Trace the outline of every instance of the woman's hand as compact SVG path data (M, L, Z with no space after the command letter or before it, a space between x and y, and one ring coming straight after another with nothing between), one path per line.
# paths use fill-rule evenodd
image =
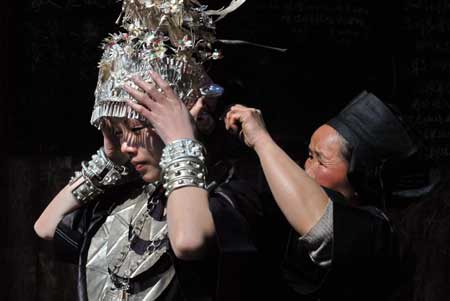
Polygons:
M235 133L239 132L239 136L243 139L247 146L255 149L269 139L270 139L270 136L266 129L264 121L260 110L253 108L249 108L238 104L231 107L227 113L225 119L225 126L227 130L230 130Z
M117 164L121 165L128 161L128 156L121 152L121 146L119 137L114 134L114 130L110 120L105 118L102 123L101 130L103 135L104 145L104 151L107 157L112 161Z
M124 88L137 102L128 101L128 104L137 112L146 118L152 125L157 134L158 134L165 144L168 144L175 140L185 138L194 139L194 131L195 127L193 118L183 102L178 97L167 82L162 79L159 74L150 71L150 75L156 85L148 83L136 76L132 79L135 84L145 92L139 91L125 84ZM198 106L195 106L195 112L199 111Z

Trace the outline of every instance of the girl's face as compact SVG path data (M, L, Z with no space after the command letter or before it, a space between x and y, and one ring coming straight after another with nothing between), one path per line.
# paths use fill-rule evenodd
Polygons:
M114 133L119 140L121 145L121 152L127 155L130 159L131 164L135 167L136 171L140 173L144 181L151 182L158 180L160 176L160 170L159 163L164 143L154 131L152 127L144 124L140 120L128 119L123 120L113 119L111 121Z

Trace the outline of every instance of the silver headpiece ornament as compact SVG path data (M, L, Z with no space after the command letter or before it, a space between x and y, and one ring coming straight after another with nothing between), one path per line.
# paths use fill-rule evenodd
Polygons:
M95 103L90 123L99 128L104 117L130 118L144 120L144 118L130 108L125 101L131 98L121 87L126 83L137 88L131 81L131 77L137 75L147 82L152 82L148 72L152 70L160 74L162 78L168 82L183 102L188 106L192 105L198 97L211 91L217 96L221 89L212 85L210 80L203 67L204 61L220 59L221 55L219 51L211 47L215 40L215 23L243 4L246 0L233 0L228 7L217 10L207 10L207 5L202 5L196 0L123 0L122 12L117 21L122 20L122 27L126 32L111 34L102 45L104 52L98 65L99 71L97 86L95 92ZM213 16L218 17L214 21Z

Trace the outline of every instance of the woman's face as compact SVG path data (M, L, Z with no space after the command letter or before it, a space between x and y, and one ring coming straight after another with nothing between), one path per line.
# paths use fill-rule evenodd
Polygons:
M309 153L308 158L305 163L305 172L320 185L339 192L347 198L351 198L353 194L352 188L347 178L348 163L343 157L341 151L342 147L342 143L336 130L330 126L326 125L321 125L314 133L311 138L309 146Z
M122 120L115 119L111 121L114 133L120 142L120 148L121 152L127 155L130 159L131 164L135 167L136 171L141 174L144 181L151 182L158 180L160 176L160 170L159 163L164 143L154 131L152 127L145 125L139 120L130 119Z

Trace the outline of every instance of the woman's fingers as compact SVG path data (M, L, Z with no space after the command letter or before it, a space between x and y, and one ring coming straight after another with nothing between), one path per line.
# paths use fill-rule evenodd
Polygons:
M230 108L231 113L232 112L242 112L248 114L248 113L253 114L262 115L262 113L259 109L246 107L242 105L238 104L234 105Z
M236 132L238 131L243 120L243 112L237 111L229 111L226 116L225 121L226 125L226 129L228 130L230 129L234 131L232 132Z
M225 119L225 125L226 129L230 129L236 132L242 129L244 132L249 131L253 132L255 130L265 127L260 109L250 108L240 105L233 105L227 113Z
M255 147L259 141L264 141L260 139L268 134L265 128L264 122L261 115L261 111L257 109L253 108L248 108L244 106L240 105L234 105L229 111L226 115L225 121L225 125L227 129L232 131L236 134L238 134L240 139L249 147Z
M251 108L244 106L240 104L234 104L234 105L230 107L230 111L237 110L242 110L251 109Z

